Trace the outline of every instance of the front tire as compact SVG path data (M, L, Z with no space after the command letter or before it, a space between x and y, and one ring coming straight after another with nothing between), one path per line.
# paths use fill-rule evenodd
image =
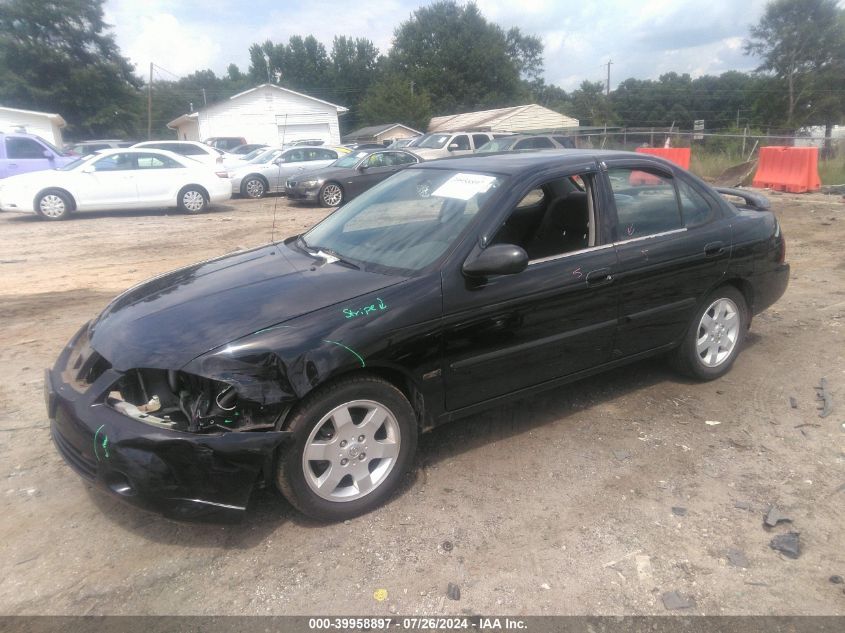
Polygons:
M416 449L417 433L416 417L406 397L390 383L372 376L357 376L338 380L319 389L305 398L286 428L294 433L294 440L280 451L276 472L277 486L290 503L305 515L323 521L340 521L368 512L379 506L394 492L412 460Z
M48 220L55 221L67 219L71 212L72 206L72 202L69 196L65 193L61 191L47 191L39 196L35 205L35 210L38 215Z
M243 196L253 199L258 199L262 198L266 195L268 188L267 182L261 176L248 176L243 182L241 186L241 192Z
M321 206L326 207L338 207L342 205L344 200L344 192L341 186L333 181L328 183L324 184L320 190L318 197Z
M708 296L694 316L682 343L675 351L672 361L676 369L692 377L702 380L712 380L721 376L728 372L741 350L750 321L750 316L747 303L741 292L732 286L727 285L719 288Z
M205 191L195 186L186 186L179 192L177 202L180 209L184 212L190 214L199 214L206 210L208 203Z

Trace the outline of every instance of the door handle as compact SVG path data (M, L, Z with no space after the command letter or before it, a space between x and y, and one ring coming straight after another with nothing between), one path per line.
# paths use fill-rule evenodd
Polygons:
M588 272L585 279L588 286L593 286L593 287L605 285L612 283L614 279L609 268L603 268Z
M725 252L725 247L724 242L720 241L715 241L705 245L704 252L706 257L715 257L721 255Z

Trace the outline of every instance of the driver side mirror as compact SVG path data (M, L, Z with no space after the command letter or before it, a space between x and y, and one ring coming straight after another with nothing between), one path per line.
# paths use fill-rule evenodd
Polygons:
M51 160L51 161L55 159L55 157L51 151L47 150L43 150L43 155L45 159Z
M87 165L81 169L81 172L84 173L89 174L94 172L96 168L92 165Z
M273 164L278 165L280 165L284 163L285 162L283 157L277 157L277 158L273 160Z
M504 275L521 273L527 267L529 259L525 249L513 244L497 244L486 247L476 258L465 261L462 270L464 275L473 278L484 277L492 275Z
M454 151L460 148L458 143L451 143L450 145L449 143L448 150L450 151Z

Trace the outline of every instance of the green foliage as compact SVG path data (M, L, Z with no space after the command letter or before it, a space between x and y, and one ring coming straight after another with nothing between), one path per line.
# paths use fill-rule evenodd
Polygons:
M571 99L572 103L571 116L576 117L581 125L595 125L612 124L614 120L610 102L605 93L605 85L601 82L592 82L585 80L576 91L572 92Z
M516 28L506 34L500 27L485 20L475 4L459 5L452 0L443 0L420 8L394 31L394 44L388 55L388 64L390 71L430 95L433 113L438 115L514 105L524 93L520 72L531 78L538 75L542 68L541 43L535 38L523 36Z
M409 82L396 76L391 75L385 77L374 84L363 99L360 108L361 120L372 124L387 123L401 123L419 130L425 130L431 115L431 100L427 93L418 89L412 90Z
M831 88L842 89L845 70L845 20L836 0L773 0L768 5L759 23L750 29L750 37L745 44L745 52L763 60L758 70L769 73L781 81L787 98L784 124L792 128L810 123L828 123L831 117L841 116L843 112L841 93L832 98Z
M0 102L7 106L61 113L68 123L70 134L101 136L126 135L136 128L143 112L139 90L140 82L133 74L133 66L121 55L103 20L103 0L6 0L0 3Z

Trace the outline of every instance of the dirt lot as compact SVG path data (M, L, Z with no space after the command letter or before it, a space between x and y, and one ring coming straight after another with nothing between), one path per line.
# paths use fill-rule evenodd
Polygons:
M244 522L238 525L178 524L138 510L90 489L62 461L51 444L42 393L42 373L77 328L124 288L167 269L268 241L276 205L276 235L290 235L322 218L323 210L288 205L284 199L236 201L197 218L159 212L85 215L58 224L28 216L0 214L0 441L0 614L461 614L666 614L660 594L676 590L694 599L693 614L845 614L845 593L828 577L845 574L845 426L845 203L841 197L772 195L786 234L793 277L785 298L754 321L748 346L727 378L703 385L680 379L657 360L632 366L433 431L422 438L416 468L389 505L351 522L326 526L305 520L271 490L258 493ZM793 561L768 548L773 536L792 530L800 533L802 555ZM825 420L817 417L814 386L825 376L836 408ZM773 503L794 520L766 532L761 518ZM743 552L748 567L733 566L725 555L730 548ZM460 585L460 601L444 598L448 581ZM388 591L385 601L373 599L379 588Z

